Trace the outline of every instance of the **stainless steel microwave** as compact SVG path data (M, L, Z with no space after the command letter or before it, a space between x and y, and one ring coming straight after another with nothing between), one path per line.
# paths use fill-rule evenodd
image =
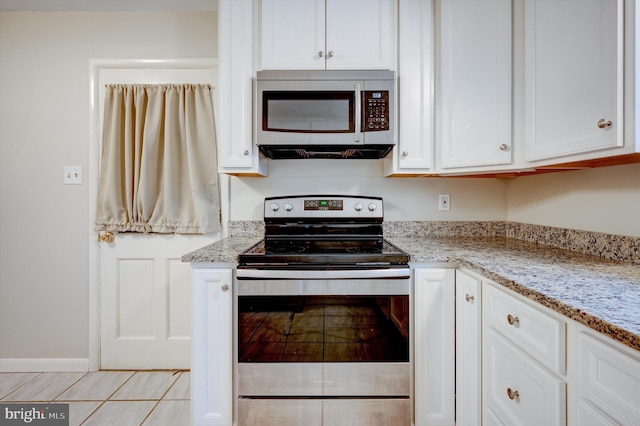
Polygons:
M267 157L276 159L309 158L381 158L387 155L395 144L395 101L395 72L382 70L355 70L293 71L258 71L254 91L255 132L256 144Z

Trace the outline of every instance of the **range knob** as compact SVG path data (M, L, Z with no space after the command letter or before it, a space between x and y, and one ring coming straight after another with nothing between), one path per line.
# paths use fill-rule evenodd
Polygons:
M289 212L290 211L293 209L293 205L289 203L285 203L287 204L284 204L284 209Z
M272 203L270 206L271 210L275 212L279 210L280 206L276 203Z
M360 203L356 203L354 207L355 210L357 211L361 211L363 209L363 205Z
M368 206L369 211L373 211L372 212L376 210L377 209L377 205L374 203L370 203Z

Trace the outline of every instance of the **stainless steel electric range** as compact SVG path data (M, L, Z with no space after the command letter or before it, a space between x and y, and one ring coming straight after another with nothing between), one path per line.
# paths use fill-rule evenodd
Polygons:
M409 425L411 421L411 316L409 255L383 238L383 199L375 197L329 195L309 196L271 197L264 200L265 239L239 256L235 306L235 386L238 425Z

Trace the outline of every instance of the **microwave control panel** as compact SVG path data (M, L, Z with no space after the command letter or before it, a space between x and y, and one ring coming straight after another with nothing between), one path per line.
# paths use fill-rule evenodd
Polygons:
M378 131L388 131L390 126L389 119L390 112L389 103L389 91L362 91L363 103L362 101L363 114L362 127L361 131L365 132Z

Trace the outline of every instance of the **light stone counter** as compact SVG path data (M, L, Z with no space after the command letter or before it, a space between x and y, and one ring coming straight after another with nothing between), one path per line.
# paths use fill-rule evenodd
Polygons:
M495 282L519 293L633 348L640 351L640 238L636 238L501 222L385 222L385 238L410 254L412 264L448 264L465 267ZM234 235L183 256L182 260L186 262L237 262L237 256L262 238L261 222L233 224ZM533 239L546 244L529 242Z

